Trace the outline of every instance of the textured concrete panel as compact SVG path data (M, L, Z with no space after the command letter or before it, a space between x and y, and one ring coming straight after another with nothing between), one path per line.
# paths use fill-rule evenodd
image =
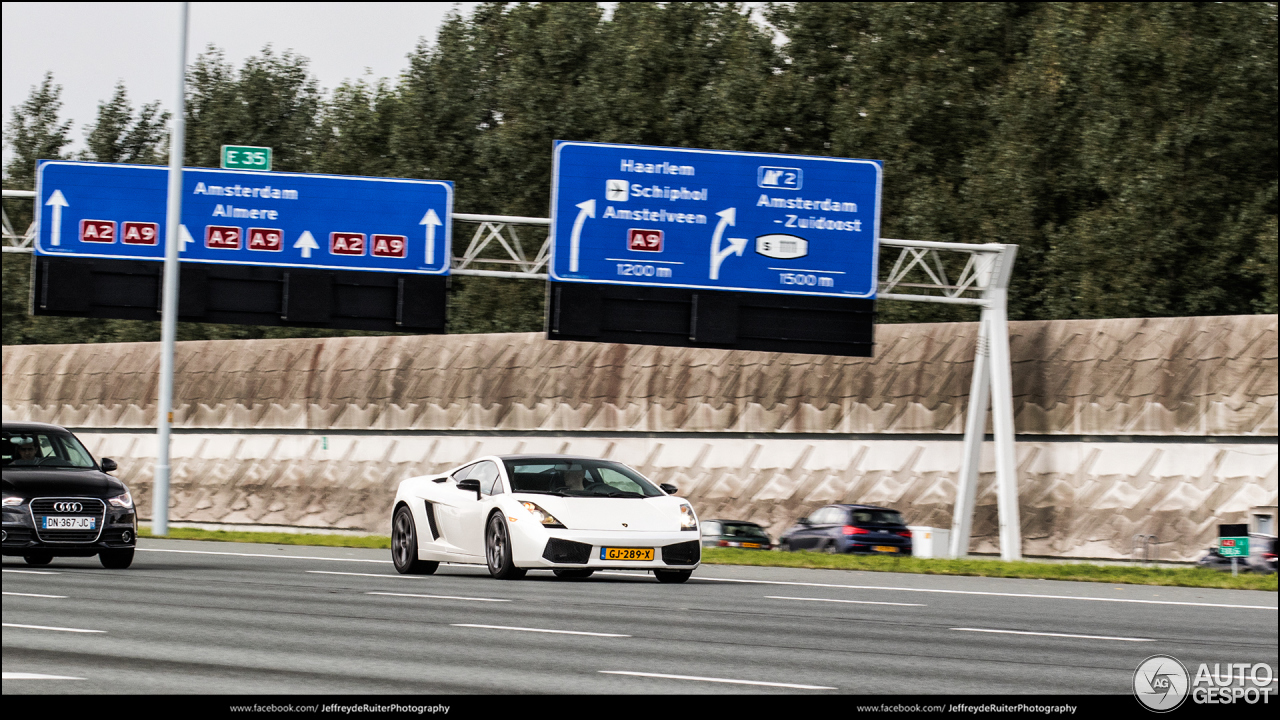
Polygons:
M177 426L191 428L442 430L861 433L961 433L967 405L976 323L879 325L874 359L548 341L537 333L512 334L178 342L175 389ZM1258 316L1015 322L1010 324L1017 432L1026 434L1276 436L1277 318ZM47 421L77 427L153 427L157 392L158 343L5 346L3 352L3 418Z
M360 433L339 435L175 434L172 451L171 520L200 522L295 525L366 530L388 535L391 505L397 484L407 477L439 471L486 453L559 452L606 457L628 463L656 481L675 484L703 518L732 518L758 521L776 536L799 517L832 502L866 502L902 509L910 524L949 528L961 451L959 441L788 439L434 436ZM1277 504L1277 450L1273 445L1245 444L1023 442L1018 445L1023 552L1035 556L1127 558L1134 534L1157 534L1163 560L1194 560L1215 538L1218 523L1245 522L1250 507ZM130 484L143 517L150 516L154 434L81 432L92 453L120 460L118 475ZM972 544L973 552L999 552L993 452L983 456Z

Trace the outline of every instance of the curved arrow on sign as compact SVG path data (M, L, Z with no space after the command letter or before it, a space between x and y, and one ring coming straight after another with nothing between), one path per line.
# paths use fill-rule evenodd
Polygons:
M587 217L594 218L595 210L595 200L591 199L575 205L581 210L575 220L571 235L570 262L569 272L577 272L579 265L579 254L580 234Z
M721 219L717 225L713 235L711 250L710 280L717 280L721 264L730 255L742 256L748 242L748 238L728 238L729 245L721 250L720 243L725 227L734 225L736 220L736 209L731 207L716 213Z

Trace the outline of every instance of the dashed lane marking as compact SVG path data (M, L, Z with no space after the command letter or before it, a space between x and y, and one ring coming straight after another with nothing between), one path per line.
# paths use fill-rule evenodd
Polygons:
M951 630L960 631L1003 634L1055 637L1067 638L1137 642L1154 642L1156 639L1112 636L1041 632L971 628L950 628Z
M633 671L597 671L603 674L623 675L667 679L748 685L763 686L796 689L821 690L837 690L835 687L747 680L666 674L637 672Z
M383 592L368 592L365 594L372 595L419 598L489 602L512 602L508 599L502 599L473 597L451 596Z
M6 623L2 623L3 627L54 631L80 633L106 633L106 631L100 630L60 627L45 626L22 624Z
M821 602L857 604L921 607L926 607L926 604L887 602L821 598L778 596L764 596L768 599Z
M479 624L451 624L455 627L460 627L514 631L541 633L562 634L601 637L611 637L622 638L631 637L630 635L620 634L557 630L520 627L487 625Z

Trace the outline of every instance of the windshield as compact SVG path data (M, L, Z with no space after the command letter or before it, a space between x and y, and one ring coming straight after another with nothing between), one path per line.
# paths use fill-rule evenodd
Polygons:
M663 495L662 491L636 472L621 464L603 460L533 458L503 460L514 492L540 493L576 497L654 497Z
M3 430L3 438L0 442L0 465L17 467L21 466L57 468L69 468L92 469L95 464L90 454L76 438L68 433L37 431L21 431Z
M904 525L903 518L899 512L888 510L854 510L852 514L854 524L874 524L897 525Z

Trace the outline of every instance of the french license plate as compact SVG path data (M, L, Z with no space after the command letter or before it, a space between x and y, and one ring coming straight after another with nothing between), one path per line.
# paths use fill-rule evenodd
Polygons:
M741 547L748 548L754 548L758 549L762 546L758 543L754 543L744 542Z
M42 529L77 529L90 530L95 529L96 521L96 517L79 517L61 516L57 517L45 516Z
M874 546L873 549L879 552L898 552L899 548L892 546Z
M652 561L654 558L654 548L625 548L603 547L600 554L600 560L617 561Z

